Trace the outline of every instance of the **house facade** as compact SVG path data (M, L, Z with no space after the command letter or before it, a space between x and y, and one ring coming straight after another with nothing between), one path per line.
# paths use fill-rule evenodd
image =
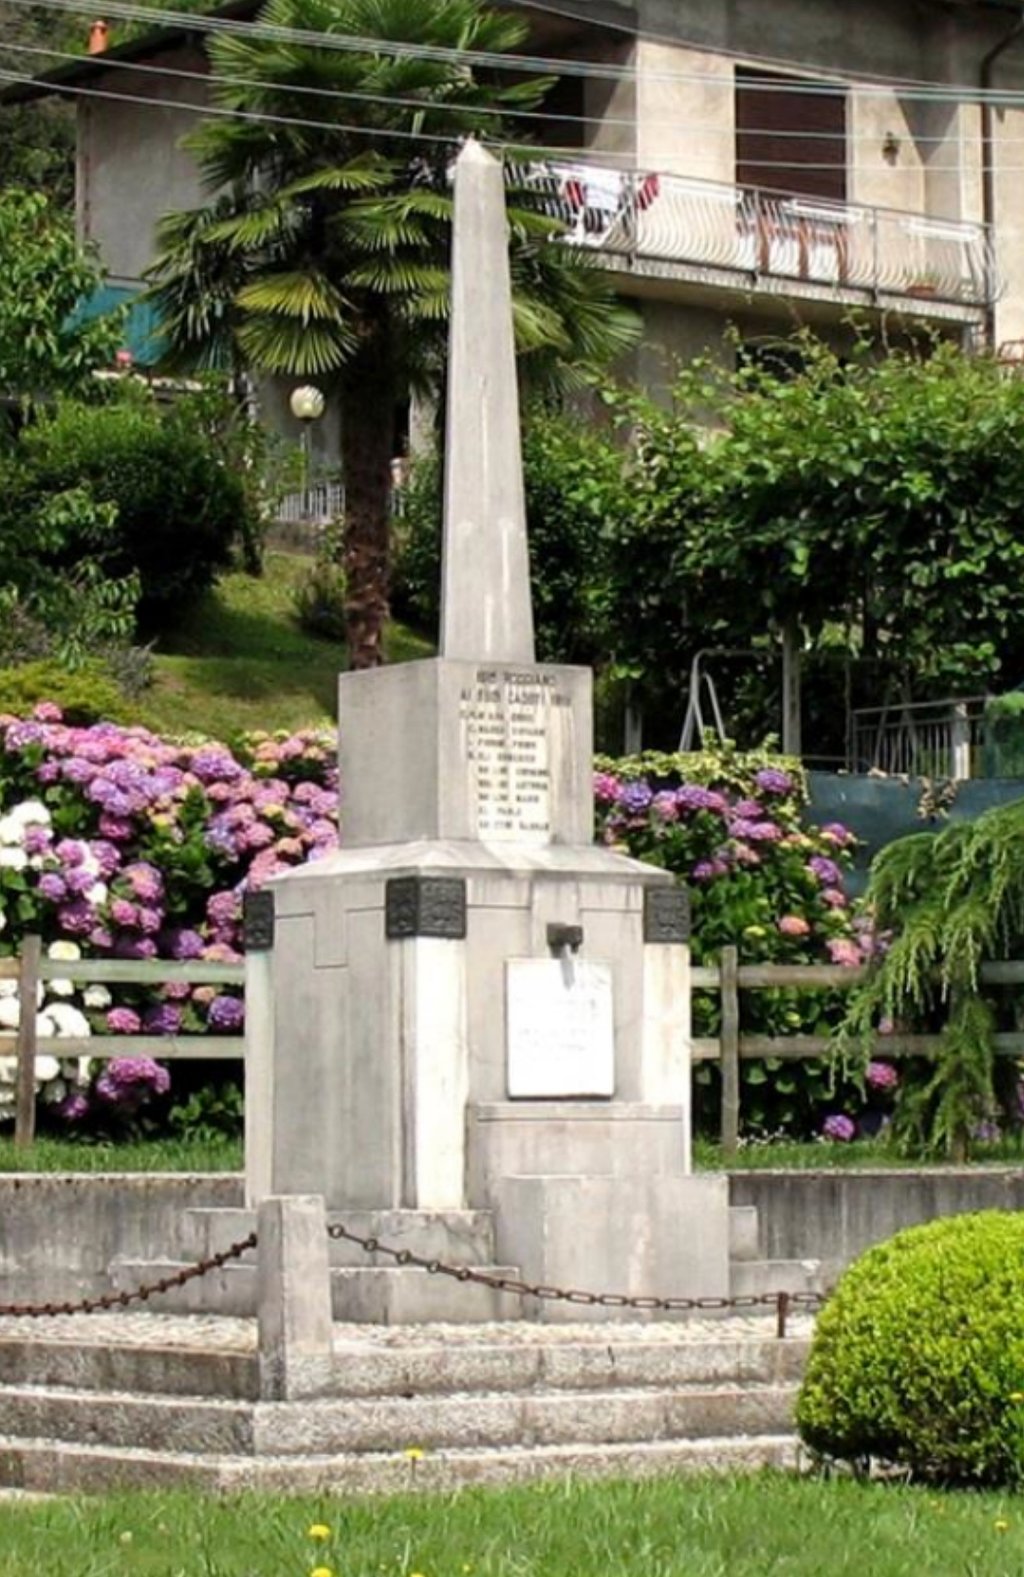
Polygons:
M727 325L753 347L805 324L841 345L855 313L891 343L924 328L979 346L1024 342L1024 227L1018 196L1024 171L1024 8L1014 0L771 0L563 0L552 9L517 0L532 29L525 53L563 62L563 75L537 136L552 152L539 178L568 227L570 242L598 254L642 314L644 330L631 372L655 392L666 385L676 361L701 353L734 354L722 335ZM208 101L201 30L182 24L119 47L111 25L110 47L0 92L0 106L55 92L75 98L77 118L77 206L81 236L99 246L114 297L134 297L153 254L155 226L162 214L203 200L195 166L179 142ZM235 0L216 14L245 22L256 13L251 0ZM287 391L277 391L274 422L288 430ZM993 107L986 93L1021 93L1021 105Z

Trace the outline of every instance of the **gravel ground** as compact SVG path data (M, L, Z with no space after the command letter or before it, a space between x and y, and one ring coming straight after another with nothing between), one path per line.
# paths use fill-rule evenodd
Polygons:
M409 1326L377 1326L339 1323L334 1326L334 1344L336 1348L504 1347L631 1344L672 1344L773 1338L775 1334L774 1313L762 1313L670 1321L632 1322L598 1321L563 1324L544 1324L527 1321L469 1324L433 1324ZM107 1312L90 1315L50 1316L31 1318L0 1317L0 1341L24 1340L77 1342L86 1345L116 1344L121 1346L240 1352L256 1350L256 1320L221 1316ZM790 1317L786 1333L793 1338L808 1338L814 1327L813 1315L801 1314Z

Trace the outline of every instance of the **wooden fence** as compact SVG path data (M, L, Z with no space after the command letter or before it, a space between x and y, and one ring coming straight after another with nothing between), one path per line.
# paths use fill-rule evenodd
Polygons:
M721 1031L718 1038L695 1038L692 1049L693 1062L719 1062L721 1070L721 1146L726 1155L734 1154L738 1143L740 1108L740 1064L743 1059L777 1058L785 1060L813 1059L828 1055L834 1043L831 1036L742 1034L740 1019L740 992L748 990L780 988L825 989L849 989L864 980L866 969L837 965L739 964L736 947L723 947L718 966L695 966L691 972L691 990L713 990L721 994ZM895 1033L876 1037L874 1049L887 1059L935 1055L940 1036ZM993 985L1024 985L1024 961L1001 961L981 965L981 981ZM1024 1032L1007 1032L994 1035L995 1054L1003 1056L1024 1057Z
M39 936L25 936L19 957L0 959L0 980L18 980L21 1011L19 1030L0 1034L0 1054L16 1052L17 1062L15 1144L23 1147L32 1144L35 1131L35 1065L37 1056L111 1058L133 1056L218 1060L244 1057L244 1037L201 1034L144 1035L37 1036L36 1009L38 986L54 980L70 980L77 985L104 984L161 985L175 981L197 985L242 986L245 979L245 964L198 961L123 960L109 958L84 960L51 959L43 954Z
M864 979L865 969L837 965L739 964L736 947L723 947L717 966L695 966L691 972L691 991L710 990L721 994L721 1031L719 1037L693 1040L692 1062L719 1062L722 1073L721 1142L725 1155L736 1153L740 1116L740 1064L743 1059L776 1058L795 1061L828 1056L833 1044L832 1037L798 1034L784 1037L742 1033L740 992L759 989L798 988L806 990L849 989ZM197 1034L159 1035L131 1034L49 1037L37 1037L35 1012L22 1012L18 1032L0 1032L0 1055L9 1047L17 1055L16 1145L31 1145L35 1129L35 1060L40 1055L102 1059L137 1055L172 1059L244 1059L244 1036ZM0 980L18 980L20 1003L35 1004L38 986L59 978L83 986L91 983L157 985L178 981L239 987L245 985L245 963L111 959L69 960L46 958L37 936L26 936L19 957L0 959ZM890 1034L876 1037L875 1049L888 1059L935 1055L939 1035ZM1024 960L983 963L980 973L983 983L994 985L1024 985ZM1024 1058L1024 1032L1007 1032L994 1035L996 1055Z

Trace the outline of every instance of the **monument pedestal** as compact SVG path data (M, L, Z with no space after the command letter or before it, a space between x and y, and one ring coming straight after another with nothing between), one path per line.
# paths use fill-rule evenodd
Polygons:
M469 142L456 165L441 652L439 659L341 676L339 693L342 848L330 857L276 879L264 895L264 936L250 937L247 1027L247 1193L252 1203L269 1194L320 1194L330 1211L492 1211L497 1250L529 1280L636 1294L665 1290L716 1295L727 1291L728 1209L724 1181L689 1177L690 1057L687 899L669 874L593 844L592 677L587 669L538 664L534 655L502 173L493 157Z

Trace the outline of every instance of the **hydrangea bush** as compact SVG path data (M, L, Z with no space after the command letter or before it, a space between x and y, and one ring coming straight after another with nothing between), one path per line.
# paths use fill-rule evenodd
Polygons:
M246 736L233 751L218 743L174 744L138 727L67 725L54 705L42 702L29 718L0 717L0 953L14 953L22 933L38 930L53 957L240 961L242 900L276 873L336 847L338 799L334 740L323 733ZM245 1007L237 991L173 981L158 989L90 986L78 996L71 982L54 981L37 1006L39 1035L240 1033ZM168 1093L168 1072L145 1059L118 1059L95 1074L87 1097L77 1069L44 1057L37 1070L46 1105L69 1122L81 1123L86 1116L131 1116ZM16 1029L22 1009L15 982L0 983L0 1028ZM14 1058L0 1060L0 1120L13 1111Z
M27 930L38 930L52 957L239 961L243 897L279 872L336 847L339 803L334 739L328 732L245 736L232 748L208 742L174 743L138 727L68 725L55 705L42 702L27 719L0 715L0 953L13 953ZM854 840L839 824L816 828L803 824L804 782L799 767L764 753L744 757L726 747L687 757L644 757L600 765L595 778L596 836L677 874L693 893L695 959L714 960L723 945L736 942L744 961L860 963L873 947L869 929L851 910L843 885ZM244 1003L236 990L176 981L152 988L89 986L78 993L70 980L52 982L36 1006L40 1036L238 1034L244 1027ZM38 1083L47 1112L76 1127L165 1114L172 1094L164 1067L130 1056L94 1066L86 1088L84 1060L41 1058ZM754 1132L822 1132L829 1075L824 1062L786 1063L744 1062L743 1117ZM768 1033L821 1032L840 1011L839 994L777 990L749 994L744 1003L744 1027ZM0 1028L16 1029L21 1011L15 983L0 983ZM695 1001L697 1035L718 1032L718 998L705 994ZM14 1059L0 1057L0 1121L13 1112ZM702 1064L708 1121L714 1126L716 1071ZM175 1065L174 1084L187 1096L185 1069Z
M722 946L737 945L741 962L862 964L875 947L869 921L852 909L844 887L856 839L838 822L818 827L805 821L806 786L800 765L760 752L742 755L726 745L687 756L646 755L621 762L600 762L595 781L597 832L603 842L673 872L690 887L693 921L692 951L696 962L716 962ZM842 1124L823 1124L825 1099L859 1105L859 1092L852 1086L833 1090L831 1065L824 1059L791 1062L771 1059L742 1062L741 1119L749 1132L818 1135L840 1142L853 1136L857 1126L844 1113ZM842 1015L843 993L774 988L745 994L741 1018L746 1032L776 1035L825 1034ZM702 1063L697 1067L698 1117L713 1133L719 1105L717 1068ZM694 999L694 1031L697 1036L717 1036L721 1015L718 995L697 992Z

